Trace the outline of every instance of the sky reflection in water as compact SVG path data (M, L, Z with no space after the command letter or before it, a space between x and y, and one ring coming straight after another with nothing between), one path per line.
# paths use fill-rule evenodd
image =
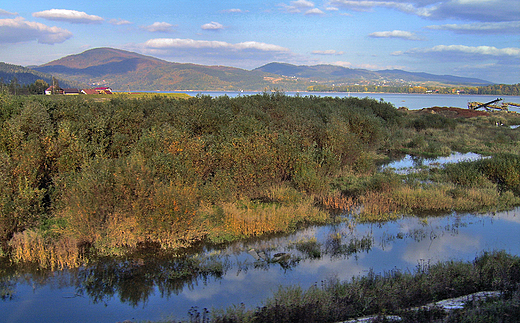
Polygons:
M423 167L440 166L451 163L457 163L463 161L473 161L489 157L474 153L471 152L467 153L463 153L455 152L450 155L445 157L439 157L430 159L422 157L407 155L403 158L386 164L381 167L382 170L387 169L392 169L396 172L402 174L407 173L416 169Z

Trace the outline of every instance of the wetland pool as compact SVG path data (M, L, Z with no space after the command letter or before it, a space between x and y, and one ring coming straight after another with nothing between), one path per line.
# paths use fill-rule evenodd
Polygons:
M394 270L413 271L416 267L447 260L471 261L485 251L502 250L514 255L520 255L520 208L494 214L454 214L434 217L407 217L400 220L381 224L353 224L349 221L342 221L337 224L303 229L292 235L275 237L271 239L236 243L221 249L206 248L186 258L117 260L107 260L75 270L49 272L19 273L4 271L0 281L2 322L110 322L176 319L189 319L188 312L193 306L201 313L205 309L222 308L243 303L247 307L259 306L281 286L300 285L303 289L330 279L349 280L352 276L366 275L370 269L377 273ZM283 260L274 262L275 254L283 254ZM305 245L313 248L300 248Z

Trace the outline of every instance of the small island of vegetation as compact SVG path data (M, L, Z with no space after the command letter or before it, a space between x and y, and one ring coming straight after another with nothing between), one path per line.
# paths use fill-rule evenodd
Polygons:
M520 124L520 116L515 113L445 109L414 111L399 110L390 104L372 99L288 96L278 92L232 98L201 96L180 99L161 95L131 96L119 95L100 101L88 96L16 96L3 92L0 96L0 261L21 265L30 264L49 269L78 267L102 256L125 255L137 249L177 250L203 243L217 244L275 233L287 233L307 224L330 222L339 214L348 214L357 221L384 221L406 216L457 211L482 211L505 210L520 205L520 132L509 126ZM400 155L440 156L469 151L485 155L489 158L406 174L378 170L378 164ZM380 284L378 279L372 277L353 284ZM277 314L276 308L260 313L266 317ZM345 289L342 285L327 285L326 289ZM374 313L391 305L378 305ZM401 280L418 280L402 276Z

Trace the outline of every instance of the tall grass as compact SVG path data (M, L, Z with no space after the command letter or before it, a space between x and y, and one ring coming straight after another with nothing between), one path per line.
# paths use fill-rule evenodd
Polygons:
M80 252L78 245L78 241L73 238L64 236L57 239L53 239L45 238L40 231L27 230L22 233L17 233L10 242L11 252L11 260L17 263L33 263L40 267L52 270L77 267L82 264L84 260Z
M326 223L330 218L328 213L320 209L315 206L312 198L303 198L297 203L286 204L273 202L267 203L244 200L240 203L226 203L217 208L208 211L207 218L209 222L208 239L213 242L223 242L259 236L269 234L295 231L300 226L312 223L316 224L321 223Z

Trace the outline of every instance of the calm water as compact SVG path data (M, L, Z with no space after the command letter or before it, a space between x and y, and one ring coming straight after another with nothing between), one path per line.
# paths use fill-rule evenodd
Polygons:
M403 158L384 165L381 168L381 170L387 169L391 169L397 173L404 174L419 168L428 167L435 167L451 163L457 163L461 161L473 161L488 157L482 156L478 154L474 153L460 153L456 152L446 157L429 158L407 155Z
M146 260L140 264L121 266L109 261L73 272L59 272L17 276L7 279L0 280L0 287L12 289L12 299L0 301L1 322L114 322L126 320L158 320L168 318L187 318L191 306L197 306L199 310L244 303L248 306L258 306L280 286L297 285L306 288L327 279L335 278L347 280L354 276L364 275L371 269L378 273L396 269L413 271L416 266L453 259L470 261L484 251L503 250L515 255L520 255L520 208L508 212L481 215L465 214L453 214L441 217L417 218L408 218L384 224L369 224L350 226L346 222L336 225L308 228L290 236L274 238L270 240L235 244L223 250L206 250L205 254L196 257L208 257L223 264L222 271L218 274L186 280L160 276L145 269L168 271L174 259L160 261ZM321 244L321 257L314 258L291 247L297 241L307 241L313 237ZM287 261L280 263L271 263L256 259L247 251L252 248L272 259L275 253L287 253Z
M381 99L392 104L396 107L406 107L409 109L418 109L427 108L435 106L444 106L466 108L469 102L475 101L484 103L489 102L498 98L502 98L504 102L520 103L520 96L504 96L482 95L455 95L433 94L403 94L381 93L357 93L335 92L286 92L287 95L296 95L307 96L311 95L318 96L345 97L354 97L363 98L367 97L379 100ZM260 92L236 92L208 91L204 92L188 91L180 91L177 93L186 93L193 96L200 94L208 95L216 97L226 95L230 97L235 97L241 95L248 95L257 94ZM511 108L512 111L520 112L520 108Z

